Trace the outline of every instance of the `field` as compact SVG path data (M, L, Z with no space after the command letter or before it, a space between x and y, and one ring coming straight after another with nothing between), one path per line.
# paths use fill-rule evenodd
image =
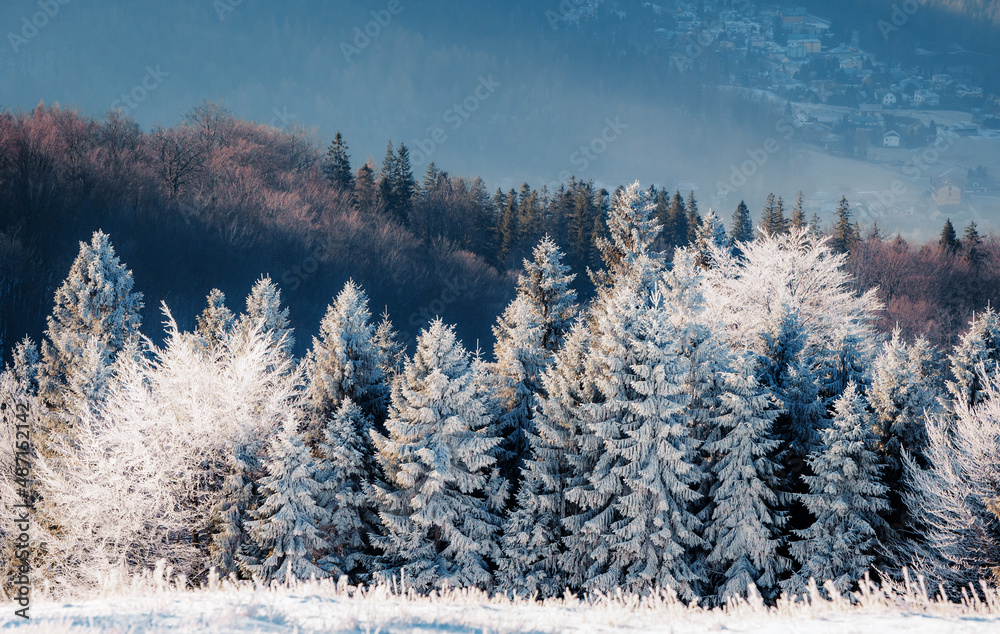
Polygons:
M959 603L931 599L919 581L904 587L879 588L870 583L867 592L855 594L854 601L826 601L817 594L782 601L770 608L753 601L710 610L685 606L664 593L654 598L606 597L583 601L573 597L543 603L487 597L477 592L451 591L427 598L384 587L363 591L330 582L316 582L269 588L223 582L208 590L184 591L148 576L125 589L77 600L39 601L30 607L30 621L14 616L14 604L0 606L0 627L6 631L58 633L121 632L359 632L455 633L574 632L742 632L830 634L848 632L908 633L995 632L1000 630L1000 592L980 588L974 599L970 589Z

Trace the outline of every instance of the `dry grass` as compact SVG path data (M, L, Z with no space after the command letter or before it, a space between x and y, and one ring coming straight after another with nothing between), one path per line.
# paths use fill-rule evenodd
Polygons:
M212 579L207 589L185 590L186 580L172 575L162 564L155 570L100 591L74 601L35 600L30 622L14 617L12 604L0 608L0 627L13 627L25 632L143 632L176 631L232 632L254 631L345 632L596 632L651 631L694 632L723 630L781 632L808 630L810 634L845 631L988 632L1000 630L1000 591L986 584L966 589L961 596L947 597L939 590L932 592L922 578L907 578L903 583L879 585L866 579L851 597L828 600L814 583L806 595L782 598L775 606L767 606L756 596L714 609L685 605L669 591L643 597L620 594L583 597L572 596L541 602L525 598L491 596L476 590L450 590L424 597L398 584L359 588L327 580L267 586L246 582Z

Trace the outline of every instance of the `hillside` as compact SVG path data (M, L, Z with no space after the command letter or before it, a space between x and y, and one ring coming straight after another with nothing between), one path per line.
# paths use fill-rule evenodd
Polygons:
M267 274L280 285L303 351L334 294L351 277L367 289L377 313L386 307L407 339L436 315L463 324L459 334L471 344L489 339L489 326L513 293L512 280L446 240L425 243L374 207L360 208L329 187L320 171L320 152L313 138L239 120L211 107L193 110L186 124L144 132L131 120L116 116L93 120L74 111L40 106L32 112L0 114L0 343L6 353L25 333L39 340L57 286L65 276L79 244L100 228L111 235L121 257L135 271L136 289L144 293L143 321L150 336L159 337L160 301L166 301L183 327L191 328L211 288L220 288L237 311L255 280Z

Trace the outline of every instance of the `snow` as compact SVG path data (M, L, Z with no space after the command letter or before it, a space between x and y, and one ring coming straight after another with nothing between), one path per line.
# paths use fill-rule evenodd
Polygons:
M418 632L422 634L473 632L511 633L516 632L672 632L678 634L691 632L828 633L861 632L931 634L995 632L1000 628L1000 606L994 593L992 613L956 604L920 603L914 595L883 598L864 608L820 601L811 606L800 603L767 610L744 603L727 609L704 610L686 607L670 600L604 599L588 604L572 599L536 603L489 600L478 592L451 592L435 598L402 597L383 587L366 593L350 593L328 581L271 589L229 586L207 591L186 592L148 587L104 598L64 602L40 602L32 606L30 621L14 616L15 604L0 605L0 628L21 632L72 633L107 632L359 632Z

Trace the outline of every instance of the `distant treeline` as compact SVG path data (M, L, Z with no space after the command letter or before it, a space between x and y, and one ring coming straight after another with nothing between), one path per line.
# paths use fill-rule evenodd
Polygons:
M119 250L148 296L143 318L155 323L160 298L168 301L182 327L191 327L209 289L216 287L238 298L265 272L284 290L294 324L307 328L297 342L303 350L333 293L352 277L369 291L373 307L389 309L407 342L436 315L457 323L465 341L491 341L490 327L514 292L514 275L537 242L547 234L565 251L581 299L592 297L594 283L586 271L600 266L599 241L607 232L604 219L614 193L574 177L556 189L530 187L491 191L482 179L453 176L431 163L421 177L413 174L407 146L389 144L383 163L352 165L347 141L338 134L326 149L305 131L284 132L236 119L218 105L206 103L192 109L182 125L145 132L118 112L95 119L55 107L0 115L0 345L6 351L26 333L38 339L58 281L64 277L79 243L99 229L115 234ZM998 301L1000 249L992 238L978 238L973 258L966 247L968 235L947 248L888 240L853 222L848 201L844 200L835 227L823 228L815 214L798 203L786 213L783 198L770 196L759 212L751 211L754 202L719 212L731 237L752 238L756 227L773 234L804 224L831 234L837 251L852 253L848 264L863 290L877 286L887 308L880 325L888 332L898 323L907 336L926 335L935 344L948 346L977 312ZM645 192L655 204L655 218L663 227L654 247L669 256L675 247L692 243L703 212L694 193L651 187Z

